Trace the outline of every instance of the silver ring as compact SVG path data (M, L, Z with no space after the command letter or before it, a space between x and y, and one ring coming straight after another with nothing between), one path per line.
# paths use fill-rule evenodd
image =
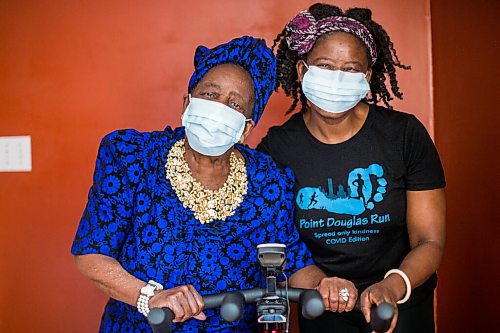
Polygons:
M347 302L348 300L350 295L349 294L349 290L346 288L344 288L339 291L339 295L343 301Z

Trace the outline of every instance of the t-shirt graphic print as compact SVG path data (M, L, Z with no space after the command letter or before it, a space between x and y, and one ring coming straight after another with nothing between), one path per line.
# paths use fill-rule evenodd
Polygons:
M356 168L349 172L345 184L340 183L337 187L331 178L327 178L327 187L305 187L298 190L296 197L296 203L298 208L303 211L308 210L322 210L330 213L345 214L344 218L332 216L317 220L300 219L298 227L302 230L307 229L342 228L342 230L327 233L329 238L324 240L327 246L342 243L366 242L370 239L369 234L377 234L380 230L357 230L352 227L363 226L391 222L390 213L380 214L373 213L368 215L363 213L371 211L376 205L384 200L387 184L382 166L375 163L365 168Z
M326 189L320 187L306 187L299 190L297 194L297 198L296 202L298 207L303 210L316 209L322 209L333 213L358 215L368 210L373 209L376 203L383 201L383 195L386 191L387 180L383 178L383 167L378 164L372 164L365 168L356 168L349 172L346 181L346 186L339 184L337 190L335 191L332 178L328 178L328 185Z

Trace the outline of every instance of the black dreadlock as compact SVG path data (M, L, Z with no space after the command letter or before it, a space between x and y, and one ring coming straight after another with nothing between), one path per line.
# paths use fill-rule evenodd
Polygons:
M396 67L404 69L411 69L411 67L401 64L391 40L384 28L376 22L372 20L372 13L370 9L364 8L351 8L344 12L339 7L326 4L316 3L307 10L314 16L317 21L332 16L345 16L356 20L360 22L370 31L376 44L378 56L376 62L371 66L372 72L370 82L371 96L365 100L376 104L380 99L388 108L393 109L389 102L393 98L386 85L386 73L388 76L391 90L393 95L402 100L404 94L400 92L396 75ZM296 63L300 60L304 60L308 55L299 56L297 51L290 50L285 38L289 36L285 26L282 32L278 34L274 41L272 48L273 52L278 44L276 52L277 58L277 82L276 91L280 86L287 96L292 96L293 100L292 104L286 114L291 113L296 107L300 100L301 104L301 111L305 111L307 99L302 91L296 68ZM369 55L366 56L370 59Z

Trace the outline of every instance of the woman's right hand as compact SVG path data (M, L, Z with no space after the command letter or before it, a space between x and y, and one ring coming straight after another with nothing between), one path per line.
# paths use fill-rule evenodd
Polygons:
M169 289L158 291L155 294L149 301L149 308L156 308L167 307L174 313L175 317L174 322L183 322L189 318L193 317L199 320L206 320L206 315L202 312L204 305L203 299L192 285L184 285Z
M350 281L336 277L324 277L316 288L321 295L323 299L325 310L329 310L333 312L347 312L353 310L355 306L358 295L358 291L354 284ZM340 294L343 289L347 289L348 293L344 292L344 298Z

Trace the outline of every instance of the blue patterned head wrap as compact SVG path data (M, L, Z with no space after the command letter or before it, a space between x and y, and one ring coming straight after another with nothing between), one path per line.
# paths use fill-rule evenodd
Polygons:
M234 63L244 68L250 75L253 81L255 98L252 119L257 124L262 114L266 104L276 85L276 59L272 51L266 45L264 39L258 39L248 36L245 36L231 40L227 43L219 45L212 49L199 45L195 51L194 64L195 70L191 77L189 84L188 91L191 92L195 86L210 69L218 65L225 63Z

